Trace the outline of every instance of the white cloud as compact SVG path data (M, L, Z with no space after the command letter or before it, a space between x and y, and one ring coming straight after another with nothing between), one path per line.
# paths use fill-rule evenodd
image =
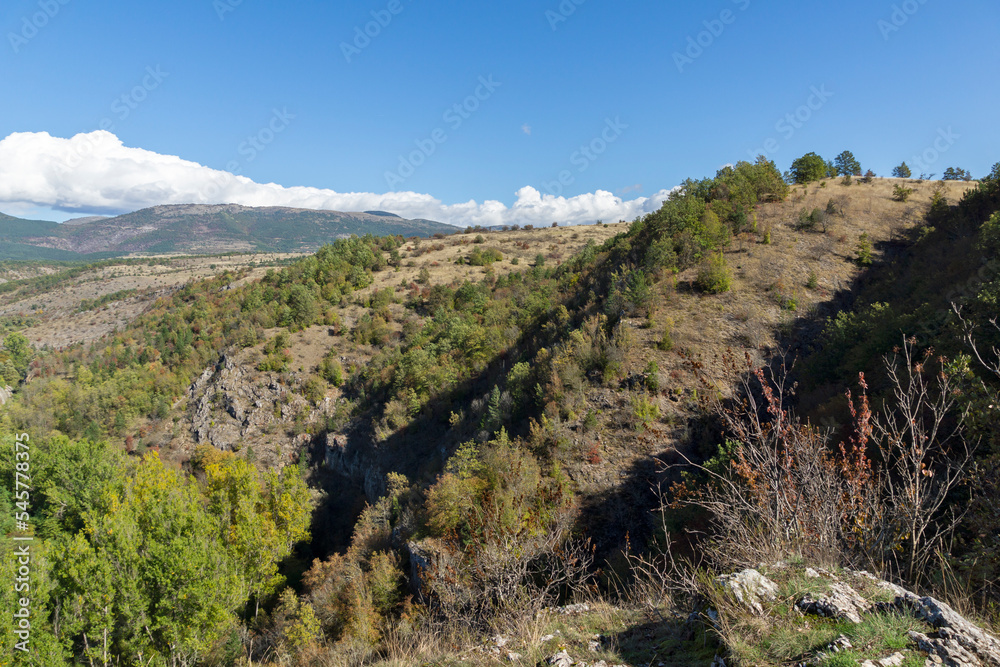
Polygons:
M446 204L428 194L411 192L367 193L341 193L328 189L260 183L176 157L124 146L116 136L103 130L64 139L41 133L14 133L0 141L0 202L9 208L44 207L81 214L119 213L162 204L206 204L233 203L251 206L281 206L342 211L384 210L409 218L426 218L460 226L477 225L576 223L629 220L659 208L669 191L663 190L651 197L626 201L604 190L567 198L541 194L531 186L521 188L512 207L493 200Z
M523 124L521 128L525 135L531 135L532 129L530 125L526 124Z

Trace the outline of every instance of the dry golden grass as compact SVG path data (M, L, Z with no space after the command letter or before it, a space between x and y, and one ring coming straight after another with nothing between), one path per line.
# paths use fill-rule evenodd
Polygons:
M377 273L373 290L397 286L401 281L416 282L421 269L426 268L430 274L432 284L448 284L465 280L478 281L488 274L487 268L454 263L459 257L468 258L474 248L496 248L503 254L503 259L490 267L497 276L531 268L538 253L546 256L546 266L556 266L578 252L592 239L598 246L608 239L628 229L628 223L617 224L547 228L528 230L461 233L439 239L425 239L407 242L400 250L403 261L398 271L388 270ZM475 244L475 239L481 235L483 243Z
M723 295L707 296L696 292L692 287L697 268L678 275L678 290L664 290L653 328L641 329L639 321L631 322L637 329L643 353L632 355L629 371L640 372L650 359L656 359L662 371L680 370L681 364L677 355L658 352L654 345L663 337L665 317L673 320L672 333L675 346L703 354L732 347L757 353L777 345L776 333L833 298L838 291L848 289L861 270L855 262L855 247L861 234L867 232L875 247L875 260L880 258L879 243L901 238L904 232L923 222L935 188L942 184L947 201L954 205L975 182L919 182L900 179L877 179L872 183L843 186L837 178L803 186L794 186L786 202L762 205L757 212L757 234L752 240L734 241L725 255L734 276L733 289ZM831 199L838 213L829 218L826 230L796 231L800 211L825 210ZM915 190L908 202L893 201L892 188L902 182ZM814 289L807 286L812 272L817 279ZM763 243L765 231L770 230L770 244Z
M735 240L725 254L734 277L732 291L716 296L702 294L693 287L697 267L677 275L676 289L668 279L660 283L653 315L649 318L630 318L623 323L634 331L636 343L627 355L623 374L642 373L655 360L662 380L660 390L650 397L662 414L651 431L638 433L622 427L618 416L627 413L626 389L606 388L588 390L588 407L601 415L600 450L603 463L598 466L569 462L566 466L583 492L605 493L617 483L615 471L630 470L651 454L662 452L690 438L672 425L681 420L701 386L678 351L700 358L709 377L721 377L718 354L730 348L740 359L746 351L759 362L780 345L793 348L798 342L794 332L816 311L831 313L837 292L850 289L862 270L854 260L859 235L866 232L875 246L875 261L881 257L880 243L900 238L903 232L922 223L938 183L909 183L915 191L906 204L891 199L897 179L880 179L871 184L840 185L840 179L830 179L825 186L794 187L787 202L762 205L757 213L758 232L753 239ZM826 231L796 231L800 210L825 209L832 198L839 213L830 219ZM944 182L946 198L953 205L975 183ZM669 326L675 350L662 352L657 346ZM578 438L583 417L565 425L571 438ZM581 437L583 452L589 442L599 440L595 433ZM764 231L771 230L771 244L764 244ZM816 286L808 287L810 273L816 273Z

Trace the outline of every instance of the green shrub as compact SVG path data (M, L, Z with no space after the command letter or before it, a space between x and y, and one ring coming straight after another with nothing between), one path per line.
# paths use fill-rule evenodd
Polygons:
M674 346L674 342L672 338L672 323L668 322L662 337L657 343L657 347L659 350L667 352L672 350Z
M384 552L380 551L372 555L369 560L370 569L366 578L375 610L383 616L387 616L402 600L403 596L402 586L404 579L403 573L400 569L400 560L398 555L392 552Z
M648 390L655 393L660 390L660 377L658 365L655 360L650 360L644 372L646 377L645 383Z
M696 280L697 287L704 292L711 294L720 294L731 290L732 274L722 253L721 252L709 257L699 270Z
M978 245L985 252L992 254L996 254L1000 249L1000 210L991 216L982 226L980 229Z
M344 381L344 373L340 361L331 355L327 355L320 364L320 373L321 377L334 386L339 387L343 385Z
M865 267L871 265L873 261L873 246L870 238L866 231L860 235L859 240L855 248L857 265Z
M467 261L468 264L474 266L489 266L496 262L503 260L503 255L497 248L487 248L482 250L478 247L473 249Z
M893 199L900 202L906 202L914 191L912 188L907 188L902 185L896 185L893 190Z
M391 334L391 330L386 321L383 317L377 315L374 317L367 313L361 317L352 333L352 338L356 344L384 345L388 340Z
M649 399L647 395L643 394L632 398L630 404L634 427L637 430L649 429L652 425L660 416L660 411L657 405Z
M800 211L799 218L795 228L800 231L813 231L817 226L821 225L824 232L826 231L826 225L828 217L828 213L818 208L814 208L810 213L805 210ZM830 206L832 199L827 209L828 211Z
M810 272L806 284L807 288L812 289L816 289L818 285L818 276L815 270L810 270Z
M289 347L290 341L289 335L283 331L278 333L275 337L267 342L264 347L264 354L273 354Z
M311 377L303 384L302 391L304 397L315 405L323 401L325 396L326 388L322 380L316 377Z

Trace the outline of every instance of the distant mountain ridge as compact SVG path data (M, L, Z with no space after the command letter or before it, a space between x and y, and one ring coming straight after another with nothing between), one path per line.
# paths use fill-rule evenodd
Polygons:
M277 207L249 207L235 204L215 205L159 205L110 218L96 217L78 219L69 224L24 220L0 214L0 259L65 259L118 256L133 253L165 253L208 254L227 252L309 252L335 240L355 234L422 236L455 232L455 226L423 219L409 220L381 211L358 213Z

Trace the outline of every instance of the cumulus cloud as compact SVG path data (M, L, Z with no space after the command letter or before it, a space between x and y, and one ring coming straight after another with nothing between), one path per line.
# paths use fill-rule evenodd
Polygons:
M276 206L343 211L385 210L409 218L426 218L460 226L520 224L578 224L601 219L607 221L630 220L659 208L670 192L662 190L655 195L626 201L604 190L572 197L547 195L527 185L516 192L517 200L509 207L497 200L446 204L430 195L412 192L366 193L345 193L310 187L286 187L273 183L263 184L177 157L125 146L112 132L97 131L65 139L42 133L14 133L0 141L0 203L14 207L39 206L82 214L115 214L163 204L210 204L233 203L251 206Z

